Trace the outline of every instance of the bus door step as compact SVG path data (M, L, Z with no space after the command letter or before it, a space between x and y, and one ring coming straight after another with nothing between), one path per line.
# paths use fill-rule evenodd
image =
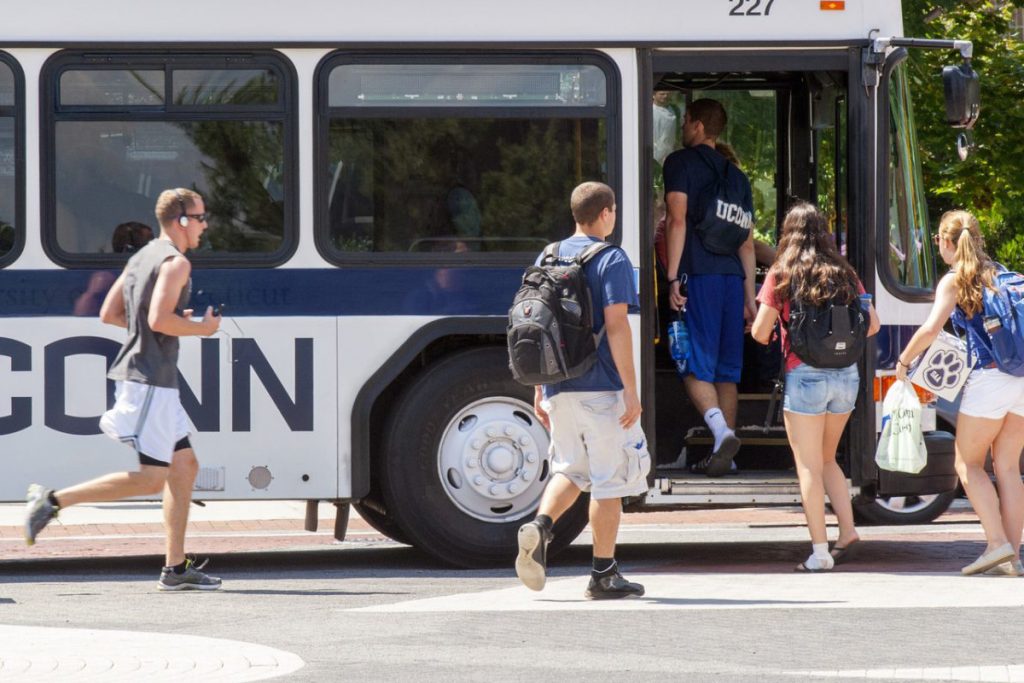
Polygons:
M701 474L678 473L658 478L644 503L648 505L712 505L735 506L761 504L800 504L800 488L794 471L783 471L758 471L740 472L718 478L710 478Z

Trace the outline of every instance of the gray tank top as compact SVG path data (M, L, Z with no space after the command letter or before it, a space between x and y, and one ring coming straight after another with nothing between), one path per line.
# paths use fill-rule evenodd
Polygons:
M177 365L179 346L178 337L155 332L149 327L148 315L155 285L161 265L167 260L181 254L171 241L164 239L154 239L129 259L125 269L123 292L127 325L127 339L111 366L107 376L114 380L131 381L161 387L178 388ZM182 313L191 296L191 278L181 292L175 310L178 314Z

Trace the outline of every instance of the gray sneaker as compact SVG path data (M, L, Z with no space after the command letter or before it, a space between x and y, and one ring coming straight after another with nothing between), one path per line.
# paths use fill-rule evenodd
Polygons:
M524 585L530 589L536 591L542 590L546 582L546 556L547 546L551 540L551 534L544 529L538 522L534 521L521 526L518 533L518 539L519 553L516 559L515 566L517 575Z
M217 590L221 588L223 582L220 578L210 576L200 570L206 566L206 560L197 566L190 557L186 562L186 567L184 573L178 574L168 567L163 567L157 588L162 591L197 590Z
M25 538L27 545L34 545L37 536L51 521L57 517L59 509L50 502L49 497L53 491L37 484L31 484L26 495Z

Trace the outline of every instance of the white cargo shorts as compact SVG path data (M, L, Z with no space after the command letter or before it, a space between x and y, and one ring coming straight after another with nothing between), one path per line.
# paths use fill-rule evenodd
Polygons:
M100 417L100 429L111 438L131 445L138 453L164 463L171 463L175 445L190 434L189 420L181 404L178 389L154 386L128 381L117 381L115 385L115 405Z
M609 499L640 495L648 490L646 478L650 468L650 457L645 436L638 420L630 429L624 429L618 422L625 408L621 391L600 392L565 392L557 394L542 404L550 417L551 431L550 453L553 473L564 475L583 491L589 491L593 499Z

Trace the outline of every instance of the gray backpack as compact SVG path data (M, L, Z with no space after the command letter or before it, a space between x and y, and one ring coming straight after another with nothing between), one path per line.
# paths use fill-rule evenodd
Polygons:
M605 332L594 335L592 302L583 267L595 256L612 245L604 242L594 243L577 255L569 265L560 265L558 261L559 241L546 247L539 265L531 266L524 273L522 284L515 296L509 315L507 334L510 368L514 378L522 384L533 386L551 384L580 377L593 366L597 358L597 348Z

